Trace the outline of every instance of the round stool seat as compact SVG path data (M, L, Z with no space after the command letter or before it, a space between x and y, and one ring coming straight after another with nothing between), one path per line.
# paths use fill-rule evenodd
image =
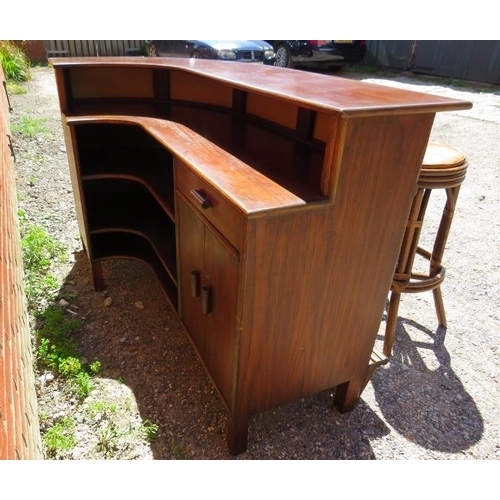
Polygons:
M460 185L463 181L465 177L468 164L465 155L457 149L449 146L436 143L429 143L425 153L418 181L418 186L428 189L452 187Z

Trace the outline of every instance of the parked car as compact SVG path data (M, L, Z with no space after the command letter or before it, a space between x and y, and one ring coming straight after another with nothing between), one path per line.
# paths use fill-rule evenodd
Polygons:
M363 61L366 50L366 41L362 40L284 40L268 41L273 47L276 53L276 66L292 68L296 65L305 64L318 64L323 65L331 69L338 69L348 64L353 64Z
M259 63L269 65L274 65L276 59L274 50L271 44L261 40L160 40L156 41L146 41L147 54L151 57L159 56L166 57L181 57L205 59L213 59L229 61L248 62Z

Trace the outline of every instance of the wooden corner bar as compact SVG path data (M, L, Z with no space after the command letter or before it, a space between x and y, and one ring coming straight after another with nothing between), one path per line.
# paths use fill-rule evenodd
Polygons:
M100 262L112 258L138 258L151 265L199 357L225 405L228 417L227 445L234 455L246 450L250 415L337 386L336 403L341 411L352 409L375 367L387 361L373 349L390 287L416 184L436 112L471 108L468 102L294 70L248 64L201 60L135 58L53 58L80 233L91 266L96 290L104 286Z

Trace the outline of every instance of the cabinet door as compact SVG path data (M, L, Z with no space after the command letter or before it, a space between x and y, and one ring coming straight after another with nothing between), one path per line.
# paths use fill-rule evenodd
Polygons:
M204 245L205 233L203 221L192 211L182 199L178 198L178 224L179 252L178 259L180 263L180 317L198 351L202 349L203 344L205 324L202 312L201 288L204 266Z
M190 336L212 379L228 405L230 401L235 362L236 316L238 281L238 258L235 251L206 225L203 221L183 200L179 199L179 233L181 297L181 318Z
M234 253L207 227L205 227L205 266L204 283L202 293L208 293L209 307L209 312L203 316L206 318L206 333L204 349L204 359L214 381L228 404L231 392L234 372L236 337L236 317L238 282L238 260Z

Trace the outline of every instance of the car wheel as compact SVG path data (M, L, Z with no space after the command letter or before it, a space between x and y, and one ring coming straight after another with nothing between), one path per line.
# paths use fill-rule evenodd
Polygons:
M190 58L193 59L200 59L201 57L200 53L197 51L195 51L191 53Z
M293 64L291 60L290 51L286 45L282 44L277 47L276 52L276 66L283 67L293 68Z
M158 51L155 45L153 44L151 44L148 49L148 56L151 57L158 57Z

